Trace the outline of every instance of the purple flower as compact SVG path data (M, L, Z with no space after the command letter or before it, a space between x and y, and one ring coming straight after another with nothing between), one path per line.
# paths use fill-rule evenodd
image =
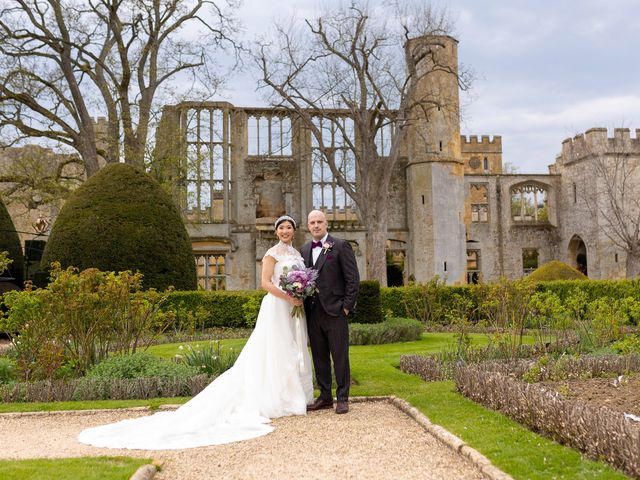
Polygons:
M313 295L317 292L316 281L318 274L317 269L302 267L296 265L290 268L284 268L279 280L279 286L291 297L302 300ZM302 307L294 306L292 312L292 316L297 317L302 317L304 310Z

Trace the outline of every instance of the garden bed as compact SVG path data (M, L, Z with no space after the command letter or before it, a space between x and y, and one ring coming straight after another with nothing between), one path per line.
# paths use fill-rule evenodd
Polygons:
M640 417L640 374L636 373L628 376L623 375L619 381L619 377L607 378L572 379L552 382L548 381L539 384L558 393L564 398L579 400L596 407L604 406L622 413L628 413Z
M640 358L636 356L620 356L594 357L583 356L576 358L564 357L556 361L539 361L488 362L477 365L461 366L454 371L456 388L465 396L492 409L496 410L561 443L569 445L584 452L590 457L604 460L630 475L640 478L640 423L629 415L637 411ZM628 405L636 405L635 410L631 412L626 411ZM529 384L522 377L539 381Z

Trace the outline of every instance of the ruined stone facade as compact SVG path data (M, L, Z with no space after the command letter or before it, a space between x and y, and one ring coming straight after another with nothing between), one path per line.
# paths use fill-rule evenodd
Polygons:
M419 98L439 99L447 108L438 109L414 123L402 148L404 156L396 170L389 194L388 261L401 270L403 282L425 282L437 275L452 284L521 277L538 266L556 258L580 269L593 278L617 278L625 276L625 251L613 245L598 225L598 208L606 199L596 197L595 175L587 175L584 163L595 157L606 159L616 142L607 138L606 130L594 129L563 144L562 152L548 174L502 174L502 137L460 135L458 85L455 75L443 73L417 88ZM186 103L166 108L159 134L157 156L172 174L175 191L188 221L203 287L236 289L255 288L259 283L259 263L265 251L275 240L271 227L275 218L286 211L304 225L307 212L316 207L327 212L331 234L351 241L364 279L365 275L365 232L359 222L353 204L336 183L314 145L311 135L285 110L240 107L221 103ZM408 49L436 48L443 71L457 72L457 41L450 37L425 37L410 41ZM347 151L336 136L335 144L349 181L358 183ZM615 130L615 139L638 152L638 140L629 138L629 131ZM303 227L295 239L299 246L310 238ZM388 147L381 138L379 147L382 152ZM339 111L327 111L326 115L345 115Z
M442 99L442 105L414 123L407 136L388 196L389 208L387 259L398 275L388 276L396 282L425 282L437 275L451 284L495 280L500 277L519 278L543 263L556 259L586 271L591 278L624 278L626 254L602 230L606 199L600 195L602 181L586 167L598 158L610 163L622 147L628 160L640 162L640 130L633 139L627 129L616 129L611 139L605 129L594 129L562 143L562 152L546 174L504 174L502 168L502 137L460 135L458 85L455 75L444 73L417 88L417 96ZM335 181L312 136L289 110L238 107L226 102L187 102L165 107L156 137L154 172L171 189L184 214L193 247L202 289L252 289L259 286L260 262L267 249L276 241L272 226L275 219L285 212L297 219L300 225L295 242L298 247L311 238L305 228L307 212L316 208L326 211L331 234L352 242L362 278L366 278L365 230L359 221L352 201ZM457 41L450 37L433 36L412 40L408 49L433 48L451 72L457 72ZM354 159L337 131L325 127L326 137L335 150L339 165L349 182L357 186ZM347 112L335 110L322 113L349 124ZM378 147L382 153L389 150L389 138L381 136Z

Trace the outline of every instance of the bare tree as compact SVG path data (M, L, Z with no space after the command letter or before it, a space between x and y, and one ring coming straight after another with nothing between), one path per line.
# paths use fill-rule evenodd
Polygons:
M0 0L0 129L15 142L34 137L48 139L76 150L84 162L87 176L99 170L98 157L102 156L107 162L123 161L143 167L150 124L158 94L177 80L198 85L213 91L219 87L223 78L216 69L215 55L226 46L238 48L233 38L236 26L233 16L217 2L205 0ZM92 112L107 116L107 129L99 137L95 134ZM225 0L227 8L236 8L236 0Z
M446 71L454 76L459 74L438 62L432 50L409 51L404 45L411 39L425 35L449 34L452 28L448 13L427 6L412 10L397 5L370 11L364 2L355 1L351 5L324 14L313 20L305 20L304 25L276 26L274 38L261 41L256 49L255 59L261 74L261 85L270 91L272 104L293 110L304 126L310 132L319 152L329 167L337 183L355 203L360 220L366 229L366 248L367 278L379 280L382 285L386 285L386 258L385 251L387 236L389 189L392 176L401 156L401 148L413 119L428 117L432 108L447 108L442 99L427 95L417 96L417 85L435 72ZM341 141L355 161L355 183L349 176L349 169L344 168L342 157L337 160L334 138L336 133L342 136ZM380 139L383 135L391 139L390 148L382 151ZM460 86L466 87L466 79L460 76Z
M588 164L584 171L584 185L591 185L593 188L585 188L582 195L588 210L595 222L599 231L605 235L614 245L626 253L626 278L635 278L640 276L640 195L640 149L637 142L629 138L627 129L616 129L616 138L607 138L606 133L598 140L589 144L584 154ZM626 131L626 136L617 133Z
M56 154L52 150L36 145L31 145L21 148L4 149L0 158L0 193L8 206L15 202L21 205L27 210L36 210L42 206L51 204L58 205L84 180L84 165L81 159L76 155L66 155Z

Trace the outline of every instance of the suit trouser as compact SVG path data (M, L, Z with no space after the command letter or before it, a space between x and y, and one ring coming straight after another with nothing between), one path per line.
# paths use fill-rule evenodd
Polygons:
M350 369L348 348L349 344L348 322L346 316L342 310L339 317L333 317L328 315L318 302L308 313L307 321L309 338L317 384L320 390L320 398L326 400L333 399L332 392L331 358L333 362L337 386L336 394L337 400L348 400L350 383Z

